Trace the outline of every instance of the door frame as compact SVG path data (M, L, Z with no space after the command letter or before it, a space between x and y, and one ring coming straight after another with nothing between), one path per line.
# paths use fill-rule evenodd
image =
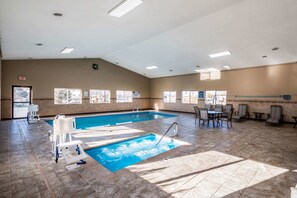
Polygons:
M11 107L12 113L12 119L23 119L21 118L14 118L14 103L27 103L32 104L32 86L20 85L12 85L12 109ZM30 88L30 97L29 95L30 99L29 102L14 102L14 88L17 87ZM24 116L23 118L25 118Z

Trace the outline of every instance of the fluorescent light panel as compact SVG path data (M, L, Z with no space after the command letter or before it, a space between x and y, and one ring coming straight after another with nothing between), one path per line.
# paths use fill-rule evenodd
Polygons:
M73 48L65 47L61 52L61 53L66 54L70 53L75 49Z
M159 67L155 66L149 66L145 68L149 70L156 69Z
M124 15L138 6L143 3L143 0L125 0L121 2L109 11L108 14L112 16L119 17L120 17Z
M226 68L224 69L230 70L230 66L223 66L223 68Z
M222 56L231 55L231 52L229 51L226 51L222 52L208 55L212 58L221 57Z

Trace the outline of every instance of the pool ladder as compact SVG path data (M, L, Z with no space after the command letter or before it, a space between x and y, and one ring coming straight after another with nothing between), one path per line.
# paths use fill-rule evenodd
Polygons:
M176 136L178 136L178 123L176 122L172 123L171 125L163 135L156 145L158 145L164 137L171 129L174 125L175 126Z
M132 112L137 111L137 112L141 110L141 107L139 105L138 107L134 107L132 110Z

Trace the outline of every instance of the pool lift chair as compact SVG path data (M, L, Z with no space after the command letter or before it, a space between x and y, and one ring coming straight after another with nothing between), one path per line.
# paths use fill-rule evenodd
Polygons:
M76 125L75 118L73 117L66 117L62 115L57 115L54 120L53 123L53 132L51 136L50 134L50 139L52 142L52 153L55 158L54 158L57 164L60 157L63 157L69 166L65 166L68 170L73 169L80 166L81 164L85 164L87 162L82 159L85 159L87 156L83 149L81 145L83 141L77 140L72 141L71 133L75 131L76 131ZM74 155L75 151L78 154ZM67 135L68 137L68 142L67 139Z
M37 113L39 110L39 106L34 104L30 104L28 107L27 120L27 121L29 124L32 123L39 122L40 120L40 118L38 114Z

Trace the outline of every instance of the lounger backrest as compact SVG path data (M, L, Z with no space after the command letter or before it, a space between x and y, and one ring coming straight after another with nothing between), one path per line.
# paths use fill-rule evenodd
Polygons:
M208 119L208 110L204 108L205 109L200 109L200 118L203 119Z
M226 104L224 111L224 113L229 113L233 108L233 104Z
M241 116L243 116L247 115L247 106L248 108L247 104L239 104L238 110L238 114Z
M282 106L276 105L271 105L270 112L270 116L271 118L280 119L282 114Z

